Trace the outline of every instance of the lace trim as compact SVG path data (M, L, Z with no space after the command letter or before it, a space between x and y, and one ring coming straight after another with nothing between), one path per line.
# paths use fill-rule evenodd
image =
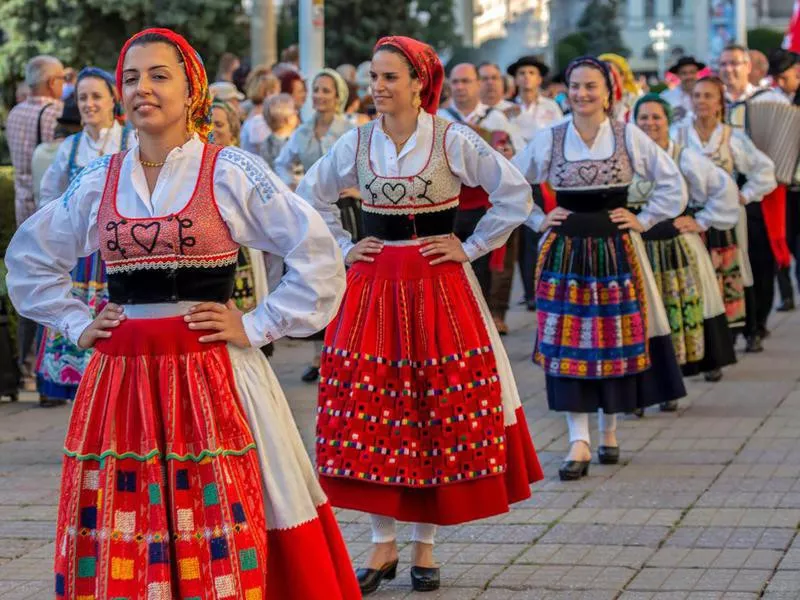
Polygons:
M181 257L176 255L173 257L160 257L156 259L133 259L124 261L106 262L106 273L129 272L139 270L146 270L163 269L167 270L179 268L211 268L223 266L228 266L236 264L238 259L238 250L233 255L222 258L204 258L200 257L194 258Z
M424 214L440 212L454 208L459 207L459 197L454 198L434 206L430 206L407 204L397 206L380 204L374 205L363 203L361 204L362 211L380 214L402 215L411 214Z

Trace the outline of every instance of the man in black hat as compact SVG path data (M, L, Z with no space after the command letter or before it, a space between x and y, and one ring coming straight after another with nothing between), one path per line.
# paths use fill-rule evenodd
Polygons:
M707 66L703 63L698 61L692 56L682 56L668 71L680 78L680 84L674 88L665 91L660 95L673 107L673 116L675 120L680 120L692 113L693 108L692 101L692 91L698 79L698 73Z
M520 109L520 113L512 121L519 131L526 144L530 141L538 130L548 126L562 118L563 114L558 105L552 100L542 95L541 88L544 79L549 72L549 67L535 56L523 56L507 68L508 74L514 77L517 89L516 102Z
M800 106L800 55L784 49L776 49L769 55L769 74L774 82L795 106ZM800 288L800 163L795 172L794 183L787 188L786 205L786 227L787 245L795 260L795 278ZM795 303L789 268L778 270L777 277L778 285L781 296L781 303L777 310L783 312L794 310Z

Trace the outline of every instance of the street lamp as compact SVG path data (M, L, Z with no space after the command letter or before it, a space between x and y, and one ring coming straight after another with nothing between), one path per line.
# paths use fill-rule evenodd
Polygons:
M659 79L663 81L666 69L665 60L665 55L669 46L668 41L671 37L672 31L665 27L664 23L659 21L654 28L649 30L649 36L652 41L652 47L657 56L658 62L658 71Z

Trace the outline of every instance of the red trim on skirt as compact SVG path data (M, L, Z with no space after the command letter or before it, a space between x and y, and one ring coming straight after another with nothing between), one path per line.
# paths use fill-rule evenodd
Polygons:
M329 503L318 507L318 518L293 528L268 531L269 554L267 576L267 594L265 599L286 600L358 600L362 597L348 553Z
M413 488L380 484L339 477L321 476L320 481L333 506L393 517L401 521L430 523L441 525L454 525L509 512L509 505L531 497L530 485L545 478L537 456L529 432L523 410L520 406L515 412L517 423L505 428L507 444L507 468L504 474L468 481L423 488Z

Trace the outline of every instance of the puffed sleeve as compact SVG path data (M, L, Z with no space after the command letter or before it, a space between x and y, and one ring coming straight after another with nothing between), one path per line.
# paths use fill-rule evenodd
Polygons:
M549 127L538 131L524 149L513 157L512 162L523 175L530 184L535 185L547 181L549 174L549 169L553 139L552 129ZM525 224L527 226L535 231L540 231L545 218L544 212L538 205L534 204Z
M65 193L27 219L14 235L6 252L7 280L10 298L18 312L25 317L62 332L75 344L93 320L88 307L81 301L73 297L71 272L80 257L88 256L99 249L97 217L110 157L106 156L91 163L72 182Z
M281 150L274 162L274 168L275 172L284 183L291 188L295 186L294 166L299 160L300 151L299 146L300 133L296 129Z
M57 198L65 192L69 184L69 155L75 139L71 136L59 145L54 161L47 169L43 175L40 183L39 200L39 206L42 207Z
M243 323L252 346L262 346L285 335L306 336L323 329L335 315L345 289L345 270L340 250L319 214L277 178L260 158L237 148L224 148L219 155L215 172L215 195L221 213L235 241L242 245L282 257L287 269L279 284L255 309L244 316Z
M685 182L677 166L667 153L663 150L641 130L633 125L626 125L626 144L636 172L645 180L653 182L654 186L646 205L636 217L646 230L659 222L677 217L685 209L688 200Z
M323 156L307 171L297 188L297 194L312 205L321 215L345 256L354 245L351 234L342 226L340 210L336 204L341 190L358 186L356 167L356 153L358 142L359 131L355 129L349 131L339 138L328 153Z
M759 202L768 194L775 190L777 183L775 176L774 162L765 154L757 148L750 138L741 130L735 129L731 135L730 146L734 159L736 171L746 176L747 181L740 191L741 195L745 198L746 203Z
M464 244L464 250L471 261L504 244L513 230L524 222L530 213L533 204L531 189L518 169L500 154L494 150L472 129L462 124L451 124L446 133L446 151L451 171L466 185L472 187L480 186L488 192L491 206L480 220L473 233Z
M698 152L685 147L681 152L679 160L679 166L688 184L689 194L693 204L703 206L694 216L695 220L705 231L711 227L721 230L728 230L735 226L739 217L738 189L732 177L706 157Z

